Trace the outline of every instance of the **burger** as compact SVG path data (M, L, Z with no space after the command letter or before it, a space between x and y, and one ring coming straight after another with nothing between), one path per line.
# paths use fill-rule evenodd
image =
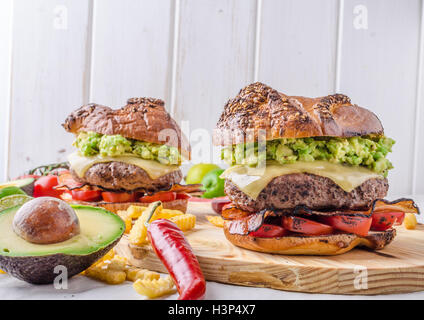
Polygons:
M109 107L96 104L91 104L83 106L71 113L66 119L63 125L66 131L75 134L76 138L74 144L77 150L68 156L68 160L70 168L69 172L59 176L59 188L66 189L63 198L69 202L86 204L103 207L114 212L127 209L130 205L147 205L152 202L161 200L165 208L186 211L188 193L199 191L200 185L180 185L182 174L180 167L182 159L190 157L190 148L188 143L177 124L166 111L162 100L151 98L130 98L125 107L115 110Z
M419 213L418 208L412 200L402 199L390 202L384 199L389 187L387 176L393 164L386 158L395 141L384 135L382 124L374 113L351 103L350 97L340 94L317 98L288 96L262 83L254 83L242 89L236 97L228 101L214 131L214 144L222 147L222 158L231 166L220 175L225 181L225 192L231 203L223 207L224 232L227 239L237 246L261 252L302 255L334 255L344 253L357 246L365 246L371 249L381 249L390 243L396 235L396 230L393 226L402 222L406 212Z

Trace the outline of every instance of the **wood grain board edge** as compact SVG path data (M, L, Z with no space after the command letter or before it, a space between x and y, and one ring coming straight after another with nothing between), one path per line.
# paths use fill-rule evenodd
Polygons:
M205 277L209 281L245 286L269 288L288 291L353 295L369 295L414 292L424 290L424 267L416 267L400 268L396 270L388 270L368 269L366 288L359 282L360 289L355 289L355 280L359 274L352 268L323 268L300 266L291 266L284 268L277 264L248 263L241 261L223 260L219 266L215 258L198 255L198 259ZM167 273L166 269L153 252L150 246L140 247L129 244L127 237L124 237L115 249L119 255L125 256L132 265L160 272Z

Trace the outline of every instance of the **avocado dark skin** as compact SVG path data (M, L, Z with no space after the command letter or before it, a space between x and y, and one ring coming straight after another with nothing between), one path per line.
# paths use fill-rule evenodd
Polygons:
M66 267L68 274L68 278L80 273L86 269L102 257L117 244L122 236L106 247L90 254L86 255L55 254L43 256L30 256L20 257L0 256L0 269L13 276L21 280L34 284L49 284L53 283L55 278L62 272L54 273L54 268L59 265ZM38 264L43 267L38 268Z
M46 284L53 283L58 276L65 276L69 278L85 270L102 257L118 243L124 232L126 226L120 217L106 210L87 206L75 205L71 206L59 199L48 197L38 197L22 205L10 208L0 212L0 225L2 234L0 246L0 269L21 280L34 284ZM61 238L62 233L69 233L70 238ZM63 274L63 267L66 267L67 274ZM56 266L63 266L62 268L55 271ZM81 231L79 227L80 222L83 226ZM104 234L101 230L107 230ZM51 242L52 238L56 242Z

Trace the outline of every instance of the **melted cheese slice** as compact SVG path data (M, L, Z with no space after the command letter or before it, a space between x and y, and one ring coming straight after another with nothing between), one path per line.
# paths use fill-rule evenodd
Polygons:
M270 181L276 177L289 174L302 173L307 173L322 176L330 179L348 193L369 179L374 178L383 178L382 176L364 167L355 166L351 166L333 163L326 161L318 161L306 162L298 161L294 163L281 165L275 162L268 162L264 167L250 167L242 165L236 165L229 168L222 173L221 178L228 179L232 181L240 190L253 199L256 200L260 192L267 186Z
M156 179L162 176L174 171L179 170L179 166L175 165L165 165L153 160L146 160L141 158L130 156L106 157L102 157L98 155L91 157L85 157L81 155L77 152L68 155L68 160L72 169L74 170L79 177L83 178L87 170L95 164L99 163L112 162L121 162L133 165L138 167L144 170L148 174L151 179Z

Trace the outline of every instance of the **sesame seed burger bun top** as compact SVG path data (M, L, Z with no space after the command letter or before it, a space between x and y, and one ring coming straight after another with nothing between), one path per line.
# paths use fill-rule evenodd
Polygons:
M214 144L224 146L254 141L258 141L258 134L261 129L266 130L266 140L272 140L282 138L297 138L330 136L335 137L346 137L370 135L383 135L384 131L381 123L375 114L368 110L351 103L350 98L341 94L336 94L318 98L310 98L285 95L262 83L257 82L244 87L235 98L228 101L215 129L213 138Z

